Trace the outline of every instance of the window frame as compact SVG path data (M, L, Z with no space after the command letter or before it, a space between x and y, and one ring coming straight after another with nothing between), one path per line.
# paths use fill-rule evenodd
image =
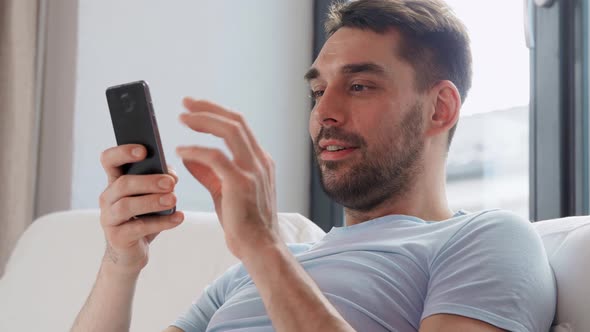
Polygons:
M588 64L584 38L587 33L586 13L581 8L587 6L587 0L556 1L547 7L537 6L532 0L528 0L528 10L532 11L534 44L531 50L531 88L530 121L530 216L533 221L588 214L588 171L587 106L588 102L586 97Z

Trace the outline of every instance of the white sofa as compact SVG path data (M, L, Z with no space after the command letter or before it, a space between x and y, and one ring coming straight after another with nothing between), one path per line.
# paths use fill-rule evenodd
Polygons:
M8 263L5 274L0 281L0 331L67 331L92 287L104 248L104 238L99 225L97 209L56 213L45 216L34 222L20 239ZM152 245L150 253L150 262L141 276L138 284L133 312L132 331L161 331L181 313L185 311L206 285L237 261L226 249L222 231L213 213L186 213L186 221L176 229L161 234ZM557 322L562 324L556 331L590 332L590 217L574 217L534 223L543 238L558 284L558 299ZM300 214L280 214L280 234L286 242L302 242L315 241L323 237L324 232Z

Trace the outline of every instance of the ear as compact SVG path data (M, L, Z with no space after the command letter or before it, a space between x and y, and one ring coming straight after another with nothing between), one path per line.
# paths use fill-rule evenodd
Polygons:
M461 105L461 98L457 88L451 81L445 80L437 83L431 90L431 95L433 96L434 106L427 120L428 125L427 136L435 136L449 131L458 122Z

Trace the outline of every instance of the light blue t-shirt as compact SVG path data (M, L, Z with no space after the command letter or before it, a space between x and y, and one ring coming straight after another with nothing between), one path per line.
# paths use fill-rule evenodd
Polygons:
M435 314L455 314L480 320L509 331L548 331L554 316L556 302L556 288L553 275L541 240L530 222L510 212L499 210L491 210L475 213L460 212L450 219L437 222L428 222L412 216L398 215L385 216L352 226L333 228L319 243L290 245L290 249L303 267L348 323L358 331L418 331L422 319ZM205 289L200 298L173 324L187 332L198 331L274 331L259 294L243 265L239 264L230 269Z

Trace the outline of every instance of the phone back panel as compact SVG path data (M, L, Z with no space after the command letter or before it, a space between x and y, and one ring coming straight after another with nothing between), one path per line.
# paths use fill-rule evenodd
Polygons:
M147 156L145 160L136 163L124 165L123 170L125 174L167 174L167 169L160 139L154 111L147 83L143 81L138 81L108 88L106 94L117 143L118 145L129 144L140 144L145 146L147 150Z

